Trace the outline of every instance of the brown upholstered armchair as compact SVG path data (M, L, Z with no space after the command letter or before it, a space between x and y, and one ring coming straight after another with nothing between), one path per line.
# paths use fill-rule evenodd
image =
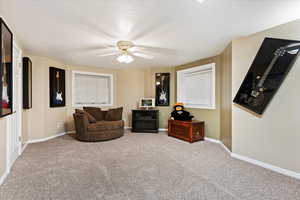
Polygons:
M120 110L112 109L108 111L103 111L99 108L85 108L84 111L80 110L76 110L76 113L73 114L75 124L76 134L76 138L81 141L95 142L96 141L103 141L118 138L123 136L124 132L124 122L122 119L122 108L117 108ZM120 112L121 110L121 119L120 116Z

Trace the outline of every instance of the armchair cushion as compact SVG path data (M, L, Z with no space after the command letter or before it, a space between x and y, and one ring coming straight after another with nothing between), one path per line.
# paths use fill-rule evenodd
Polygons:
M83 107L84 111L85 111L91 115L97 120L95 121L101 121L105 119L104 113L105 114L102 110L101 112L101 108L93 107Z
M83 110L77 109L75 109L75 113L79 114L83 114L87 116L88 121L91 123L96 123L96 119L90 114L87 112Z
M122 120L122 117L123 107L119 107L121 108L109 109L107 112L105 119L107 121L117 121Z
M109 130L122 129L124 126L124 121L122 120L118 120L120 121L99 121L96 123L91 124L87 126L88 131L93 132Z

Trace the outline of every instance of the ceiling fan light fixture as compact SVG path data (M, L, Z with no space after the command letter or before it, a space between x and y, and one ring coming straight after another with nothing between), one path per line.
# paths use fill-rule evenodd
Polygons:
M206 0L196 0L197 2L202 3Z
M120 55L117 59L120 63L127 63L128 64L134 61L134 59L131 55L125 54Z

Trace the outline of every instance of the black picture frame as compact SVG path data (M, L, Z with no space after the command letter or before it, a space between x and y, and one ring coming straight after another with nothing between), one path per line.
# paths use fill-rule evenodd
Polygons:
M296 60L299 55L300 49L300 41L293 40L289 40L273 38L265 38L252 64L235 97L233 102L259 115L262 115L278 90L292 67Z
M49 83L50 89L49 87L50 95L50 107L64 107L66 102L65 85L65 70L54 67L49 67L49 77L50 85Z
M156 90L155 99L155 105L158 106L170 106L170 73L156 73L155 76L155 92Z
M0 18L0 71L0 118L4 117L13 113L13 35L9 28L3 20L4 19Z
M30 58L28 57L23 57L23 109L31 109L32 107L32 62Z

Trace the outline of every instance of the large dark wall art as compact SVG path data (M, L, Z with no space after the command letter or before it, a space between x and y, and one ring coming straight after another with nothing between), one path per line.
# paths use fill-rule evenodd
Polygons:
M1 45L0 52L0 102L0 117L3 117L7 115L12 114L13 108L13 82L12 78L13 78L12 74L13 70L13 56L12 52L13 44L13 35L12 33L2 19L0 17L0 41Z
M31 109L32 107L32 62L29 57L24 57L23 60L23 109Z
M156 92L156 96L155 100L156 102L156 106L169 106L170 104L170 73L156 73L155 76Z
M49 72L50 78L49 76L50 82L50 107L64 107L65 105L65 70L56 68L55 67L51 67L49 68Z
M284 80L286 76L295 62L299 54L300 48L300 41L287 40L270 38L266 38L263 43L256 56L254 61L249 70L234 100L234 102L260 115L264 112L267 106Z

